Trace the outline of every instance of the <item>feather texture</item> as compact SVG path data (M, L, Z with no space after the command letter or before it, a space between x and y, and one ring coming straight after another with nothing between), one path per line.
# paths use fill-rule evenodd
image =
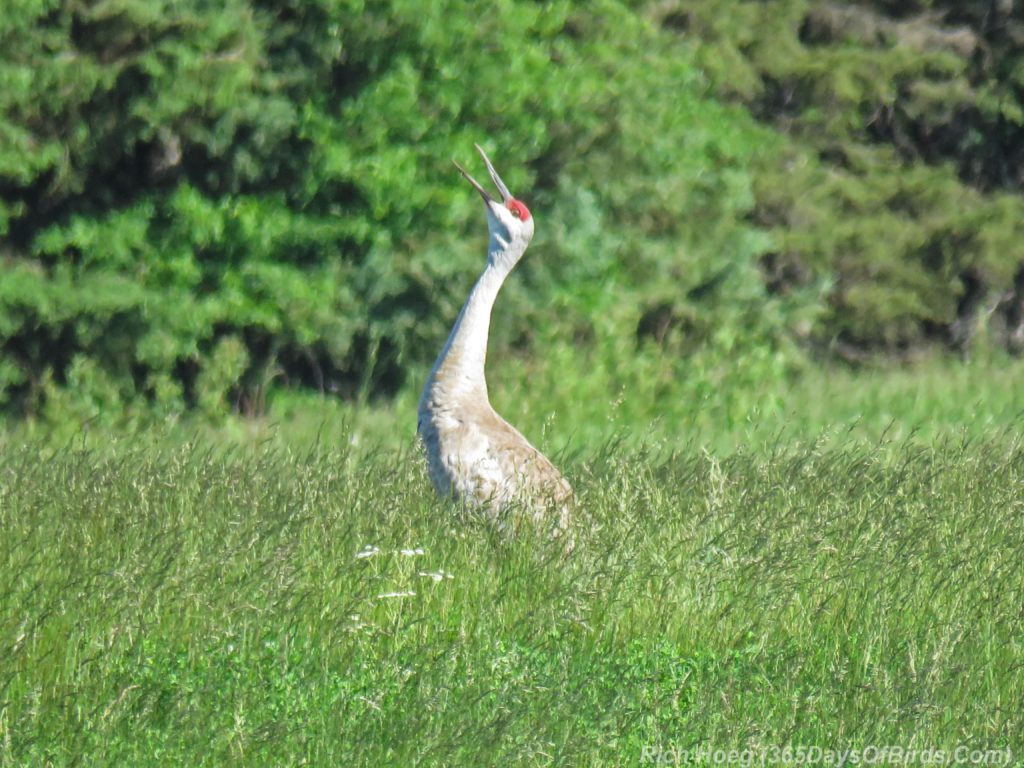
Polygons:
M472 289L427 380L419 404L417 431L426 452L429 477L438 493L484 510L505 526L505 512L512 508L525 509L536 522L554 512L560 530L567 526L572 498L572 489L553 464L518 431L494 411L489 401L484 371L492 308L503 283L523 254L533 234L534 222L526 207L511 197L481 150L491 175L502 193L503 201L493 200L466 172L461 170L485 200L489 232L488 263Z

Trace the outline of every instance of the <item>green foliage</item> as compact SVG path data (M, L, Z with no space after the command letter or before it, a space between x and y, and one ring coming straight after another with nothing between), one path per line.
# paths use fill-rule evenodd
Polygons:
M453 155L469 163L473 141L485 143L513 190L530 205L538 221L537 241L504 292L493 327L495 356L542 358L549 379L570 368L594 373L580 388L607 404L626 391L701 401L727 391L721 418L734 423L767 404L756 396L761 382L782 382L805 364L805 348L828 349L858 361L874 350L912 352L933 339L961 347L982 339L1017 350L1024 341L1024 265L1017 244L1024 211L1016 165L1024 116L1019 95L1019 21L945 1L844 5L823 0L557 3L497 2L445 3L237 0L224 4L129 0L88 5L27 0L0 9L0 260L0 409L60 425L87 414L111 424L195 409L211 417L229 408L261 414L267 392L280 385L364 399L416 389L482 262L483 222L479 202L448 163Z
M197 379L197 397L199 406L206 415L214 419L223 413L232 390L238 387L249 363L246 349L240 340L234 337L224 337L218 343L211 355L209 363L200 373Z
M1014 438L996 441L778 447L768 456L605 451L585 457L570 473L579 492L577 549L569 557L539 535L505 540L480 518L461 519L435 496L409 454L316 449L298 454L266 447L223 453L204 443L154 449L119 441L95 451L25 444L0 456L0 763L14 765L638 765L644 745L732 748L810 745L840 749L890 744L1016 749L1024 720L1024 650L1022 646L1024 451Z
M1024 329L1024 259L1018 246L1024 211L1019 159L1024 136L1024 98L1014 79L1020 71L1022 23L1009 5L937 1L845 3L799 0L767 3L702 1L651 5L664 27L685 30L701 41L696 57L723 95L743 100L754 112L792 137L789 147L761 157L756 171L757 220L771 230L775 247L764 263L772 289L785 293L808 286L824 286L825 313L804 332L822 342L837 340L840 353L860 360L865 350L912 351L931 340L966 348L989 325L991 340L1018 350Z
M233 3L228 6L128 1L87 6L24 4L3 11L4 128L2 158L5 280L0 292L0 396L8 410L35 413L69 381L76 360L88 360L129 402L170 414L195 405L208 412L233 387L235 403L255 402L268 379L344 393L393 391L429 362L483 258L480 204L448 163L453 154L467 160L473 140L486 143L510 185L534 208L541 232L512 293L496 345L507 350L535 342L583 340L599 357L620 353L619 337L665 341L661 325L675 328L674 349L707 347L709 361L744 350L784 349L787 315L782 306L766 297L756 264L769 242L744 220L753 203L748 167L755 148L767 138L743 112L709 100L690 50L627 8L611 0L579 9L565 3L382 3ZM225 337L242 343L246 368L225 378L217 350Z

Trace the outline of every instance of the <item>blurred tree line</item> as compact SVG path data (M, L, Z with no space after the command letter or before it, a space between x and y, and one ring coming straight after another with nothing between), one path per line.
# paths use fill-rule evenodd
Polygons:
M787 150L764 158L756 173L756 222L772 231L775 248L762 261L770 289L784 291L820 276L831 281L823 323L810 334L846 358L861 359L869 352L912 353L931 341L966 351L979 337L1017 353L1024 351L1024 97L1024 4L1017 0L864 0L860 3L789 0L725 4L717 0L668 1L653 5L659 24L697 42L700 64L712 77L722 98L741 101L765 124L772 126L789 138Z
M449 164L453 155L473 164L472 142L485 144L513 192L525 200L538 219L538 236L509 291L493 345L507 351L570 343L616 368L648 350L682 367L694 387L781 377L810 356L906 354L930 345L1024 347L1023 143L1024 19L1017 3L675 0L589 3L230 0L213 5L195 0L16 0L0 7L0 407L10 414L114 411L126 407L152 412L255 410L274 383L344 394L393 394L430 363L483 259L484 227L479 202Z

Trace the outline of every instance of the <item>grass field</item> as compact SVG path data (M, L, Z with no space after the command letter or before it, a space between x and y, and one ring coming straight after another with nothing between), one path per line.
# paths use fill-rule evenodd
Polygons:
M407 434L395 431L404 406L355 418L348 428L324 426L317 440L297 440L299 415L286 415L276 430L227 425L220 440L185 429L105 440L96 434L61 444L25 430L7 433L0 464L0 765L538 765L633 765L674 763L674 748L764 749L769 760L786 746L855 749L887 745L928 748L1024 751L1024 457L1011 377L850 376L831 384L841 427L813 438L827 405L810 401L826 385L809 381L753 432L737 426L718 442L668 441L665 431L616 440L614 422L603 441L570 447L561 457L579 495L575 550L568 557L539 530L510 540L435 499ZM391 435L376 449L367 438L375 424ZM993 752L989 764L1006 765L1005 754Z

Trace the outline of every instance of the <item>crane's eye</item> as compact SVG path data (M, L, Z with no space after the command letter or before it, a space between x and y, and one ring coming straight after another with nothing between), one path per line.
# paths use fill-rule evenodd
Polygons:
M515 218L519 219L521 218L521 214L518 207L513 205L510 208L511 213Z

